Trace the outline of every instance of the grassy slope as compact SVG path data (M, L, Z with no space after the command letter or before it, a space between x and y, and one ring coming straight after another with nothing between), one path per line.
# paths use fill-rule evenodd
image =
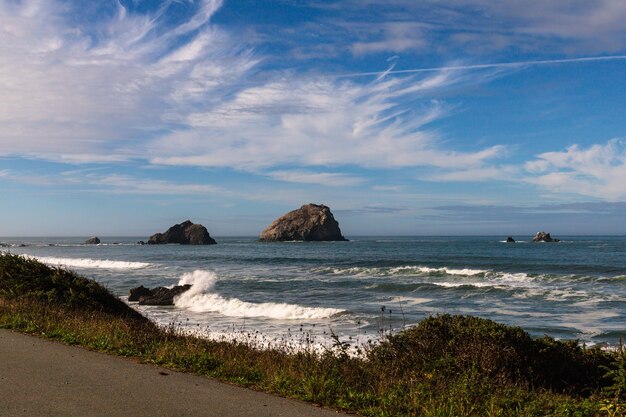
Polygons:
M250 343L232 343L211 341L180 335L173 329L160 329L119 300L98 284L61 268L51 268L36 261L9 254L0 254L0 326L51 338L101 351L132 357L180 370L214 377L257 389L374 416L624 416L624 391L601 390L612 381L602 377L608 368L620 376L615 355L548 338L532 339L523 330L474 317L446 315L425 319L415 327L385 339L378 345L367 350L362 358L348 357L339 341L333 349L321 355L312 352L290 352L286 349L260 350L254 348L254 335L250 335ZM619 387L619 380L614 378L613 388Z

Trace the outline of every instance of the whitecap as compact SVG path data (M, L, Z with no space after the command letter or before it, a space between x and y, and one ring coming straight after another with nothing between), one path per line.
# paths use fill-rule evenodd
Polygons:
M27 256L30 258L38 260L43 263L55 266L60 266L84 268L97 269L118 269L125 270L146 268L152 264L142 262L120 261L92 259L88 258L65 258L45 257Z
M215 283L219 279L215 273L203 270L196 270L190 273L182 274L179 285L191 284L192 288L174 299L174 303L177 307L187 309L194 312L211 312L231 317L264 317L274 319L292 320L303 319L324 319L332 317L346 311L334 308L308 307L295 304L269 302L259 303L246 302L236 298L227 298L213 292Z

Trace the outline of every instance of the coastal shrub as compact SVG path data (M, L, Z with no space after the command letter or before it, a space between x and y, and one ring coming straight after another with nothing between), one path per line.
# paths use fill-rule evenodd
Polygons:
M48 266L35 259L8 253L0 253L0 297L9 298L21 298L42 301L75 309L103 311L118 316L122 316L141 321L147 321L144 317L113 295L104 287L95 281L83 277L65 268Z
M389 336L369 352L369 357L372 362L385 365L395 377L402 378L412 375L439 375L446 380L473 370L499 384L518 385L547 388L559 392L568 392L588 395L602 384L602 367L610 364L611 356L598 349L584 349L575 341L558 341L548 337L534 339L519 327L511 327L478 317L454 315L441 315L424 319L419 324L396 335Z

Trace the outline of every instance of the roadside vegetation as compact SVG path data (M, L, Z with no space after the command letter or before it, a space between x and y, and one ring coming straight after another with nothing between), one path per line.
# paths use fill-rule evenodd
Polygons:
M182 334L173 326L167 329L160 328L115 297L99 284L65 269L46 266L38 261L2 252L0 256L0 327L36 335L95 350L133 358L178 370L212 377L244 386L368 416L605 416L609 417L626 416L626 353L622 348L612 352L585 348L572 341L562 342L546 337L536 340L521 329L470 316L442 315L425 319L416 326L393 335L386 335L377 343L365 348L360 356L349 355L348 345L335 335L335 345L321 353L313 349L294 350L290 347L259 349L252 342L213 341Z

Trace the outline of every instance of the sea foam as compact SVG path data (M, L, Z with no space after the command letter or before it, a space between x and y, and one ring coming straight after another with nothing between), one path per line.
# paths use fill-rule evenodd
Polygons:
M93 259L87 258L66 258L44 257L29 256L30 258L38 260L43 263L50 265L84 268L101 269L114 269L125 270L146 268L152 264L141 262L119 261Z
M179 285L191 284L193 286L188 291L175 298L174 302L177 307L189 309L194 312L212 312L231 317L265 317L273 319L293 320L298 319L325 319L344 312L344 310L332 308L306 307L294 304L266 302L262 303L253 303L240 300L236 298L226 298L213 292L214 286L218 279L215 273L203 270L196 270L190 273L182 274Z

